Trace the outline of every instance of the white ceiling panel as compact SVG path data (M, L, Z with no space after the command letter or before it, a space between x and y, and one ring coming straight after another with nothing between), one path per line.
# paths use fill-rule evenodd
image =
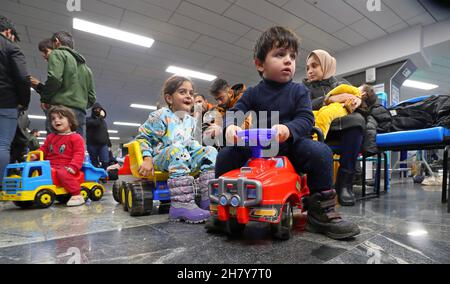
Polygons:
M327 33L319 29L314 26L307 24L296 30L301 37L303 35L310 38L314 38L315 41L331 50L338 51L349 47L349 45Z
M220 39L226 41L230 43L234 42L240 38L240 36L220 29L214 26L210 25L206 25L202 22L187 17L177 13L176 13L171 17L170 23L182 27L189 27L190 30L203 34L207 35L214 38Z
M244 24L255 29L260 31L264 31L273 26L275 24L274 23L245 9L240 8L239 6L234 5L228 9L225 13L224 15L236 21Z
M426 12L426 11L423 7L418 1L404 0L384 0L383 2L388 6L399 16L404 20L406 21L410 19L418 16Z
M144 2L152 4L168 10L173 11L180 5L181 1L182 0L141 0Z
M363 15L343 1L341 0L336 0L332 1L326 0L305 0L315 6L324 12L331 17L335 18L338 21L346 25L350 25L356 22L364 17Z
M201 0L189 0L187 1L191 3L209 10L219 14L223 14L232 4L232 3L225 1L221 1ZM179 9L185 4L188 2L183 2L180 7Z
M296 29L306 23L299 18L278 7L271 3L259 0L240 0L236 2L236 5L251 11L270 20L271 22L284 26L288 27L292 29Z
M292 0L283 7L283 8L288 11L299 17L312 25L318 27L322 30L331 33L333 33L345 27L343 24L317 8L313 5L303 0Z
M216 27L234 34L242 36L251 29L247 26L239 23L235 21L213 12L207 10L192 4L188 2L184 2L177 8L177 13L181 14L190 18L198 20L206 25L210 25ZM219 2L224 3L228 6L232 4L221 1L209 1L207 2L215 3Z
M369 11L367 8L367 1L355 0L346 0L344 1L353 7L377 25L383 29L389 28L402 22L402 19L398 16L386 5L381 0L381 4L382 11Z
M432 16L428 13L427 12L415 17L408 20L407 19L408 24L412 26L415 25L419 24L424 26L435 23L436 22Z
M350 28L345 28L341 30L334 33L335 36L348 44L352 46L356 46L368 41L368 40L358 33Z
M125 1L121 0L100 0L103 2L131 11L159 20L163 21L167 21L173 13L171 10L162 8L158 6L145 2L141 0L129 0Z
M368 19L366 18L365 18L351 25L350 27L366 38L370 40L376 39L383 36L387 34L386 32L382 30L379 26L376 25Z

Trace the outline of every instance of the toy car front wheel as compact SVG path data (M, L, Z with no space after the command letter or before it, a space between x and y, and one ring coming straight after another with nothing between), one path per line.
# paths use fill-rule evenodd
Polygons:
M128 210L131 216L135 217L140 216L151 215L153 208L153 194L152 189L144 188L143 183L129 183L127 190L127 204Z
M55 194L50 190L44 189L37 193L35 197L35 203L36 207L40 209L44 209L49 207L54 203L55 199Z
M95 186L91 189L90 193L89 198L93 201L95 202L101 200L103 196L104 192L101 186Z
M292 236L293 218L293 209L290 203L288 202L286 203L285 203L282 209L281 216L281 220L279 223L275 224L271 224L271 228L272 234L275 238L282 240L288 240Z
M32 201L13 201L14 205L20 208L25 209L31 208L34 204L34 202Z
M227 234L232 237L238 237L242 235L244 231L246 225L238 223L236 219L230 219L226 222L225 223L225 229Z
M80 193L83 197L86 202L89 199L90 191L89 189L85 187L81 187Z
M224 222L218 220L218 218L214 216L210 216L209 220L206 223L205 228L208 234L209 233L219 233L223 232L224 228Z

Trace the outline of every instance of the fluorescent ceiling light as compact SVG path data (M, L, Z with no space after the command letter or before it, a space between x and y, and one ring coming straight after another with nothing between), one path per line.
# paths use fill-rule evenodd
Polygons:
M114 130L108 130L108 133L115 134L116 134L120 131Z
M29 119L45 120L46 120L46 117L44 116L32 115L28 115Z
M127 32L113 28L98 24L76 18L73 18L73 27L74 29L94 34L113 39L145 47L149 48L153 45L154 39Z
M39 131L40 134L47 134L47 131Z
M431 84L418 81L410 80L406 80L403 85L404 86L418 89L427 90L431 90L435 89L439 87L438 85Z
M118 137L110 137L110 140L119 140L122 138Z
M195 71L183 68L173 66L169 66L166 71L166 72L189 77L208 81L212 81L218 78L217 77L217 76L212 75Z
M137 123L120 122L115 122L112 124L116 125L127 126L139 127L142 125Z
M41 140L46 140L46 138L44 137L39 137L36 139Z
M130 107L133 108L144 109L153 110L157 110L157 107L155 106L146 105L138 104L131 104Z
M39 142L39 145L44 145L44 142Z

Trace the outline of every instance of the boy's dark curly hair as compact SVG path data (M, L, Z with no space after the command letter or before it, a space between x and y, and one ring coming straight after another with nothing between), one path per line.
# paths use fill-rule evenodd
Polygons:
M254 59L258 59L262 63L264 63L269 52L274 49L279 48L285 48L293 51L298 54L300 38L292 31L283 27L277 26L271 28L263 33L258 40L255 46L254 51Z

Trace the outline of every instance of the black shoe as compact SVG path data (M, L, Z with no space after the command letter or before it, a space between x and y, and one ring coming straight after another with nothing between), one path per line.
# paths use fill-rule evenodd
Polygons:
M308 211L307 218L307 223L305 229L310 232L323 234L335 240L343 240L348 239L360 234L360 228L355 224L345 220L335 211L335 202L336 193L333 189L312 195L307 201L306 207Z
M341 168L338 171L338 173L335 186L336 191L338 195L338 201L341 206L354 206L356 203L356 199L353 192L353 179L354 173L348 170Z

